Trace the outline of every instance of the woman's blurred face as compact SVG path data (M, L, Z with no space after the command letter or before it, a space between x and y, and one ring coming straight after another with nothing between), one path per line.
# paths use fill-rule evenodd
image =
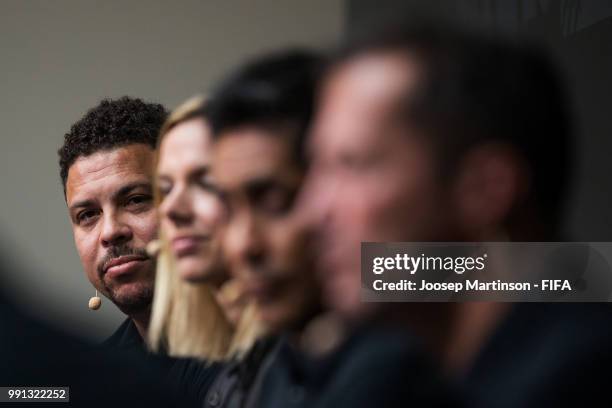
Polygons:
M205 281L215 284L221 284L226 278L224 268L222 267L218 232L223 215L223 207L212 179L210 170L211 156L211 135L207 124L202 118L196 118L178 124L167 133L161 143L157 170L158 186L161 199L160 208L161 228L176 262L181 278L188 281Z

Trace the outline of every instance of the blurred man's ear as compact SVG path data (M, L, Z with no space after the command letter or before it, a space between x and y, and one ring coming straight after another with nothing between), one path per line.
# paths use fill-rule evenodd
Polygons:
M497 143L491 143L471 149L460 162L454 179L452 195L457 213L457 222L462 230L473 240L498 240L500 236L506 236L504 227L514 208L522 202L526 197L529 182L526 167L520 155L513 149L505 144Z

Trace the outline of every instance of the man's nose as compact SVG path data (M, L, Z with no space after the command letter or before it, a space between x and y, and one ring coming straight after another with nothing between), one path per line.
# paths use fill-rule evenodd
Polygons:
M177 226L189 224L193 219L193 210L191 201L191 197L186 187L177 185L170 194L163 199L160 206L161 216L165 217Z
M101 234L101 245L106 248L123 244L132 240L133 234L131 227L117 214L109 214L105 216L104 221L103 230Z
M307 174L297 199L295 208L296 214L296 218L301 225L308 230L316 230L323 224L329 221L331 207L333 203L334 195L340 187L334 183L332 179L323 177L321 173L314 169Z
M239 258L241 262L245 262L253 266L255 266L262 263L264 256L264 245L262 236L258 227L257 222L253 216L249 214L242 214L230 223L226 232L226 244L229 250L229 256Z

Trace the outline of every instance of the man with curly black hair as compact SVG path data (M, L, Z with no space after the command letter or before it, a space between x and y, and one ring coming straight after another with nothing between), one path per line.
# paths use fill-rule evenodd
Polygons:
M87 276L92 285L114 303L128 318L106 343L110 347L141 348L148 324L153 293L155 270L155 261L146 253L145 246L157 236L157 220L152 197L152 178L154 162L154 151L160 129L168 113L161 104L147 103L137 98L123 97L115 100L103 100L99 105L88 111L84 117L72 126L58 152L61 178L74 236L76 247Z

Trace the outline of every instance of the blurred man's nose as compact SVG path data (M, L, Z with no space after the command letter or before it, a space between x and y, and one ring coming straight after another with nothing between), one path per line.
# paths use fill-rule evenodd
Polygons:
M319 169L314 166L307 175L296 202L296 217L305 229L311 230L315 230L328 221L335 191L339 186L335 186L331 178L326 178Z
M115 213L109 213L104 216L103 223L103 228L100 239L102 246L106 248L123 244L132 240L133 234L131 227L121 219L120 215Z
M246 211L236 215L233 220L229 222L226 232L225 240L228 256L238 258L236 259L230 259L230 263L237 261L240 263L246 263L253 267L259 266L263 262L265 253L265 247L260 229L257 221L253 215Z
M177 226L187 225L193 221L193 211L192 198L187 189L181 186L176 186L171 193L164 198L160 206L161 211L161 215L167 218Z

